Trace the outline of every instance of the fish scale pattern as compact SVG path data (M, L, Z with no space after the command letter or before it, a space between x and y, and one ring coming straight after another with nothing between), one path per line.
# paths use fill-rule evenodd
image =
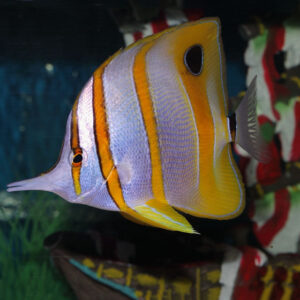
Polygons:
M198 184L199 176L199 165L198 158L199 156L197 130L189 100L180 79L175 76L176 71L168 56L164 55L163 47L159 44L153 47L146 56L147 70L150 88L156 120L159 141L164 183L165 193L167 199L171 204L181 206L183 197L186 201L189 197L187 195L194 193ZM164 86L170 87L167 94ZM157 57L162 57L158 61Z
M105 100L110 139L111 149L113 156L114 162L118 169L125 201L131 207L142 204L152 198L151 169L151 163L147 137L139 102L133 79L133 68L135 57L141 46L137 46L122 53L117 57L106 67L103 77L103 82L105 94Z

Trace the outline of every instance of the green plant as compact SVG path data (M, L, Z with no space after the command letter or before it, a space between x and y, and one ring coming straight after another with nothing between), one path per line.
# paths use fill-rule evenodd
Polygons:
M74 297L70 289L61 274L51 265L49 253L43 247L43 241L46 236L58 230L63 230L69 227L70 221L67 213L68 209L68 203L59 199L55 196L47 193L39 192L27 192L22 194L22 198L18 198L21 202L14 214L5 220L0 228L0 300L24 300L53 299L57 300L62 299L73 299ZM4 208L0 206L1 212L5 216Z

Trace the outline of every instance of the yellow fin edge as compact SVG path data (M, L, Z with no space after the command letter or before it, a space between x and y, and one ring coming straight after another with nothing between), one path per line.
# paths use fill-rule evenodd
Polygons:
M198 232L195 231L192 226L187 220L187 219L170 206L166 204L160 202L154 199L152 199L142 205L137 206L132 209L129 208L121 212L124 217L139 224L152 226L161 228L173 231L178 231L188 233L193 233L197 234Z

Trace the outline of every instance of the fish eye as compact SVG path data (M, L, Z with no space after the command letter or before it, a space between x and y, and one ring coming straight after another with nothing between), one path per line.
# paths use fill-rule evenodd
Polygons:
M75 148L77 149L72 149L69 156L69 161L71 166L74 167L79 167L87 161L87 154L84 149L80 148Z
M203 53L202 46L197 44L196 44L187 49L184 55L184 63L187 69L190 73L194 75L198 75L201 73L203 64Z
M81 163L83 158L81 154L79 153L75 155L74 155L73 159L73 163L78 164L76 163Z

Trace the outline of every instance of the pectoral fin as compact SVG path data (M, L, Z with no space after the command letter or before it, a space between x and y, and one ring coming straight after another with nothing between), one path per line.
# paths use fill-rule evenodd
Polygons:
M261 135L258 123L256 112L256 107L257 103L256 98L256 75L250 85L244 97L241 102L236 111L236 137L235 142L241 146L245 150L253 157L257 160L264 163L269 163L271 156L269 152L268 146L266 142Z
M153 199L145 203L145 204L134 207L134 209L129 209L121 213L126 217L126 218L139 224L147 225L161 228L173 231L179 231L189 233L197 233L190 224L185 217L184 217L169 205L161 203Z

